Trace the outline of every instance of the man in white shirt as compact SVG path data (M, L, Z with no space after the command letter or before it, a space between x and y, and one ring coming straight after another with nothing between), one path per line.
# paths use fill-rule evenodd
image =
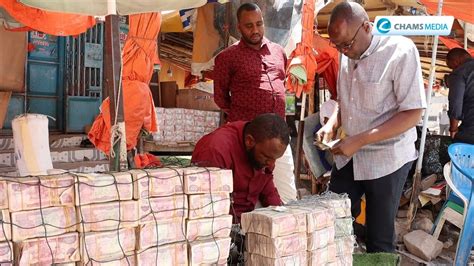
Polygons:
M334 137L336 130L341 126L347 136L332 149L335 162L331 176L330 190L337 193L348 193L353 205L365 194L366 200L366 240L367 252L395 252L394 222L404 184L409 171L418 154L415 148L416 133L415 126L420 121L422 112L426 105L418 51L412 41L402 36L382 36L372 35L372 26L364 9L359 4L352 2L342 2L333 9L328 27L331 44L342 53L337 87L338 93L338 107L324 127L318 131L317 136L320 140L328 141Z

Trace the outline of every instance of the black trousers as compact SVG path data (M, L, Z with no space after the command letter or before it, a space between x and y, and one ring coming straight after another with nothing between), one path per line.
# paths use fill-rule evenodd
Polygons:
M337 193L347 193L351 201L352 211L353 216L357 215L359 209L360 200L363 194L365 194L366 202L366 242L367 252L395 252L395 233L394 224L404 184L413 162L406 163L401 168L390 174L374 180L354 181L353 164L352 159L349 163L339 170L334 165L331 175L329 190Z

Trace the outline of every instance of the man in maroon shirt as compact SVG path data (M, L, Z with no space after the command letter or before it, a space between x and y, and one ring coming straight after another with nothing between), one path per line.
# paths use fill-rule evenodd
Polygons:
M214 75L214 98L216 103L227 115L227 122L242 120L242 121L251 121L256 115L266 113L275 113L285 118L285 91L284 82L287 59L283 48L279 45L270 41L264 37L264 24L261 9L254 3L245 3L240 6L237 12L238 28L242 36L240 41L229 47L218 55L215 60Z
M281 205L280 195L274 185L272 173L276 159L282 156L289 142L289 131L285 121L279 116L275 114L264 114L258 116L250 122L239 121L228 123L200 139L196 145L192 157L192 162L202 167L216 167L228 169L232 169L234 190L232 194L233 206L231 213L234 217L234 222L238 223L242 213L254 210L257 200L261 200L262 206Z

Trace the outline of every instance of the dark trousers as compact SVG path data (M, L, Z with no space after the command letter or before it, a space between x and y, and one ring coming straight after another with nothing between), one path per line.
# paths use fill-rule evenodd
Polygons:
M454 143L461 143L474 144L474 127L469 128L463 127L462 124L459 128L459 130L456 134L453 140Z
M338 193L347 193L351 201L353 216L357 215L356 211L360 209L356 204L360 204L360 200L363 194L365 194L366 202L366 242L367 252L395 252L395 233L394 224L404 184L413 162L406 163L401 168L390 174L374 180L354 181L353 164L352 159L349 163L339 170L334 165L331 175L329 190Z

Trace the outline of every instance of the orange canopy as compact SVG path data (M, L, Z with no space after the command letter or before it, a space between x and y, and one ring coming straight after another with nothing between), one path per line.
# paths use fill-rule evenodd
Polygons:
M442 13L444 15L448 15L472 24L474 24L474 0L443 0ZM426 6L427 9L430 14L436 14L438 5L438 0L420 0L421 3Z
M57 36L68 36L80 34L96 24L94 17L90 16L50 12L27 6L20 3L15 0L0 0L0 6L7 11L9 15L17 21L25 26L22 30L36 30L45 33Z
M128 37L124 46L122 58L123 62L122 75L123 103L127 149L128 151L136 146L139 133L142 128L150 132L154 132L157 130L156 117L152 95L149 86L153 71L153 65L159 62L157 52L157 39L161 22L161 15L158 13L145 13L147 14L129 15L129 22L130 25ZM88 136L92 143L99 149L108 155L110 150L110 130L111 126L110 117L110 102L108 97L101 106L101 112L94 122Z
M325 79L329 87L329 90L331 94L331 99L337 99L337 78L339 66L339 53L336 48L331 47L328 40L323 38L319 35L315 34L313 40L313 47L317 50L316 61L318 66L317 71L318 74Z
M441 36L439 36L439 38L450 50L454 48L463 48L463 46L457 41L453 39L447 37ZM470 56L474 56L474 49L469 49L468 47L468 52L472 55Z

